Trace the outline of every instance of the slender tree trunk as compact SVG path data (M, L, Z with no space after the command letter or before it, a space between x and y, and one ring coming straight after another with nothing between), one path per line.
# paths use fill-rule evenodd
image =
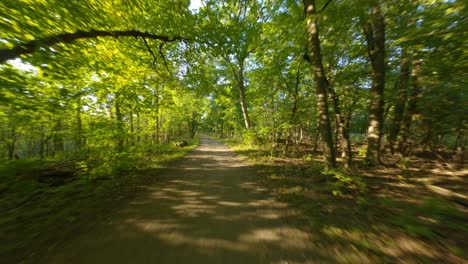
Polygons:
M44 128L45 127L41 126L41 130L39 144L39 156L41 160L44 159L45 155L45 149L46 139L45 135Z
M351 112L346 116L342 113L338 96L333 88L329 87L329 91L330 91L335 112L336 128L336 146L335 151L338 152L338 141L342 152L342 156L345 160L344 164L346 168L350 168L352 161L351 145L350 140L349 129L351 118Z
M219 131L220 138L224 138L224 118L222 117L219 122L220 122L220 133Z
M64 150L64 141L62 135L61 137L61 133L62 127L61 120L59 119L56 124L54 128L53 137L53 148L52 157L55 157L55 154L57 154L57 152L63 152Z
M160 113L160 108L159 103L160 105L159 98L159 92L157 88L156 87L154 92L155 100L155 110L156 114L155 119L155 134L154 141L155 143L159 143L161 137L160 120L161 122ZM162 113L161 114L162 116Z
M134 124L133 111L131 110L129 114L130 120L130 131L131 135L129 144L133 146L135 145L135 141Z
M149 135L147 134L150 134L145 131L143 139L145 144L147 145L151 143L149 140ZM150 122L148 118L145 118L144 121L145 128L148 127L149 127Z
M198 128L199 123L197 119L198 119L197 116L198 116L196 111L192 111L191 118L187 121L188 127L189 136L192 140L193 139L195 135Z
M393 155L395 150L396 141L400 132L407 98L408 85L409 81L410 73L410 61L409 56L404 49L402 52L402 60L400 64L400 75L397 87L398 87L399 93L395 105L393 121L390 131L388 139L388 147Z
M343 119L340 108L338 95L336 94L334 89L333 88L329 86L328 89L331 99L335 117L334 119L335 123L334 144L335 153L338 153L339 149L342 145L340 141L342 138L342 134L343 128L342 130L343 123Z
M34 141L33 139L29 139L28 141L27 154L27 158L30 158L34 156Z
M120 106L119 97L120 96L116 95L115 102L115 115L116 119L117 137L117 147L118 151L122 151L123 150L124 142L125 139L124 132L123 115L122 115Z
M9 160L13 160L15 155L15 151L17 138L16 133L16 127L13 125L11 128L10 139L7 143L8 158Z
M467 134L465 129L466 125L464 121L465 120L462 120L457 130L457 135L455 147L455 152L454 159L455 165L457 169L463 169L465 161L467 157L466 142L466 134Z
M294 98L293 105L291 112L291 117L290 115L289 123L291 127L288 132L288 135L285 146L284 154L287 154L290 146L293 141L292 138L292 128L296 123L297 103L298 105L299 93L300 73L300 69L301 63L299 63L296 76L296 82L295 82L293 98Z
M344 116L343 116L342 137L342 156L345 160L344 164L346 168L347 168L351 167L352 163L352 152L350 136L351 116L352 115L351 111Z
M380 162L381 133L383 125L383 115L384 101L383 99L385 83L385 26L384 17L380 9L379 2L375 0L371 9L371 18L363 27L364 32L367 42L368 55L370 60L373 72L372 75L371 98L369 110L369 126L367 130L367 145L366 160L369 165L374 165Z
M81 114L82 108L81 96L78 96L76 111L76 127L75 142L76 152L79 152L82 146L82 122Z
M413 67L411 72L412 82L412 90L411 94L406 112L402 121L403 122L401 130L401 136L399 144L399 149L401 153L405 156L409 154L409 148L410 144L409 140L410 132L411 125L414 119L417 112L417 104L418 100L421 95L421 89L419 81L419 77L421 73L421 60L416 59L412 61Z
M239 64L239 70L237 78L237 86L239 91L240 99L240 104L244 120L245 126L249 131L252 127L251 121L249 117L247 104L245 94L244 72L244 61L240 59Z
M136 140L137 144L140 144L141 142L141 122L139 110L136 114L136 131L137 129L136 136Z
M321 52L321 44L320 44L318 27L316 19L316 9L315 0L304 0L304 9L307 21L307 28L309 39L312 49L313 57L311 62L313 69L316 85L315 90L317 98L317 110L319 118L319 129L321 136L323 153L326 160L327 166L332 168L336 167L336 158L330 121L327 96L327 92L329 85L329 83L325 75Z

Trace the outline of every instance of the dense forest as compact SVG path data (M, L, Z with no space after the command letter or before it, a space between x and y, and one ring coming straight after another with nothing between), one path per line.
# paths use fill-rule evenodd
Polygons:
M391 1L381 4L376 1L307 1L303 3L292 1L208 1L196 12L190 12L188 1L121 2L93 1L82 3L71 1L2 1L2 93L1 152L4 159L64 157L70 158L84 155L89 159L103 155L112 156L132 147L149 146L187 136L193 137L198 129L215 133L221 137L238 137L256 144L282 144L284 153L294 152L296 146L311 144L316 150L322 150L328 164L335 168L337 157L344 156L348 166L352 161L352 145L365 142L366 161L377 165L383 153L396 151L408 156L417 146L434 150L442 148L463 150L467 96L463 88L466 83L465 5L459 1Z
M455 206L466 206L466 180L462 178L468 155L466 148L468 105L467 2L459 0L303 0L234 0L230 1L148 0L69 0L0 0L0 204L9 213L1 219L1 233L13 240L25 219L42 219L49 211L77 207L76 191L81 189L90 203L101 197L116 201L108 193L133 192L129 188L146 180L142 169L161 167L191 150L198 144L200 133L224 140L254 160L280 164L284 168L295 165L293 172L311 178L308 171L329 177L322 185L334 184L328 191L334 196L366 196L364 185L379 184L379 169L400 170L398 176L410 182L412 167L431 166L459 175ZM83 215L76 211L57 214L56 222L78 222ZM1 249L0 253L19 256L18 249L31 244L21 242ZM45 227L40 224L26 228L37 245L48 242L33 236ZM462 244L453 241L454 255L463 256ZM466 225L456 225L455 234L462 227L466 235ZM91 206L97 212L109 205ZM33 200L42 201L46 205L32 205Z

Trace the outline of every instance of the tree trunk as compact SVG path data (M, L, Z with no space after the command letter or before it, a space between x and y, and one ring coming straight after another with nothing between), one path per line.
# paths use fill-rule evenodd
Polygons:
M455 152L454 159L455 165L457 169L463 169L467 154L466 147L465 149L466 139L466 132L465 128L466 126L464 121L462 120L460 123L459 127L457 130L457 135L455 147Z
M136 143L139 145L141 142L141 123L140 123L141 121L139 111L136 114Z
M220 138L224 138L224 118L220 118L220 130L219 134Z
M125 137L124 135L124 131L123 116L121 112L119 99L118 95L116 95L115 102L115 115L116 119L117 139L117 149L118 151L122 151L123 149Z
M130 142L129 142L131 146L134 146L135 144L134 121L133 115L133 111L131 109L129 114L130 120L129 119L130 124L130 134L131 134L130 138Z
M373 1L373 5L371 9L371 19L363 27L364 32L367 42L368 55L370 60L373 72L372 73L371 100L369 110L369 126L367 130L367 145L366 160L369 165L374 165L380 162L381 133L383 125L383 115L384 101L383 99L385 83L385 26L384 17L380 9L378 1Z
M400 132L407 98L407 93L410 74L410 61L409 56L404 49L402 52L402 60L400 64L400 74L399 81L397 86L399 90L398 98L395 103L393 122L390 131L387 145L393 155L395 150L396 141Z
M330 91L335 112L336 128L336 146L335 151L338 151L338 142L340 142L340 148L342 152L342 158L345 158L344 166L348 169L351 165L352 161L352 155L350 138L350 134L351 111L345 116L342 112L340 108L339 99L333 88L329 87L329 91Z
M189 136L192 140L194 138L199 125L199 121L196 119L198 119L198 115L196 111L192 111L191 116L191 118L187 121L188 127Z
M41 126L41 129L39 145L39 155L41 160L44 159L46 153L45 152L46 137L45 135L44 128L45 127Z
M412 91L408 105L407 110L402 122L403 122L401 130L401 139L399 143L399 149L401 153L405 156L409 154L409 144L410 146L409 138L411 125L416 116L417 110L417 102L421 94L421 89L419 81L419 77L421 73L421 60L415 59L412 64L413 64L413 68L411 73L412 81Z
M342 116L341 141L341 145L342 153L341 157L344 158L344 166L347 168L351 167L352 163L352 152L350 136L351 115L352 113L350 112L345 115Z
M297 70L296 79L296 80L294 88L294 92L293 96L294 100L290 118L289 123L291 127L289 128L288 135L285 146L284 152L285 156L288 152L290 146L293 142L292 137L292 127L294 127L296 123L296 119L297 107L299 96L300 71L301 64L300 62Z
M12 139L7 141L8 158L9 160L13 160L14 159L16 143L17 139L16 134L16 127L14 126L13 125L11 129L11 133L10 138Z
M83 139L82 132L82 122L81 113L82 107L81 96L78 96L77 102L76 113L76 125L75 144L75 151L78 152L79 152L82 146L82 137Z
M56 124L54 128L53 136L52 141L53 139L53 148L52 157L54 158L58 151L59 152L63 152L64 150L64 142L63 138L61 134L62 127L61 120L59 119Z
M316 19L316 9L315 0L304 0L304 10L307 21L307 28L309 40L312 48L313 57L311 62L313 69L316 85L315 90L317 98L317 110L319 118L319 129L322 140L322 147L324 156L328 167L332 168L336 167L336 156L333 143L333 139L328 108L327 92L329 85L329 83L325 75L321 52L321 44L320 44L318 27Z
M161 134L161 125L160 127L161 117L162 113L160 113L160 99L159 95L160 91L156 87L154 91L154 103L156 115L155 118L155 130L154 143L158 144L160 142Z
M244 72L244 61L240 59L239 64L239 70L237 78L237 86L239 91L240 99L240 104L245 124L245 126L249 131L252 127L251 121L249 117L245 94Z

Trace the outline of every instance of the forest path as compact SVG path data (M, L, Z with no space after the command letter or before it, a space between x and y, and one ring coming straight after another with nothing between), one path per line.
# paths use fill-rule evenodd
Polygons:
M66 243L42 262L46 263L239 263L310 263L316 256L324 262L324 256L319 256L311 250L311 235L296 224L287 224L296 222L294 211L288 208L287 204L276 201L269 192L258 183L255 170L249 166L231 150L215 139L203 137L199 146L182 160L163 172L158 183L148 186L148 190L139 195L121 209L112 214L109 219Z

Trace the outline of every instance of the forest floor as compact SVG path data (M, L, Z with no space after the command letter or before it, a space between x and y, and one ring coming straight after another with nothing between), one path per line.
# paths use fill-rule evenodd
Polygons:
M467 263L468 245L466 238L468 234L468 170L451 163L439 155L428 157L428 153L423 151L407 159L390 155L385 157L386 166L368 167L363 164L362 157L355 157L356 161L352 169L325 170L323 166L323 161L312 155L306 154L300 157L285 156L277 153L272 153L271 149L247 145L240 145L228 139L227 143L238 153L246 157L255 165L263 186L273 191L276 198L299 211L308 231L312 236L316 247L320 246L328 257L324 262L337 263Z
M89 223L49 250L25 260L32 263L464 263L467 259L467 245L464 240L468 230L466 208L447 196L436 194L427 187L426 178L440 177L438 173L453 180L444 182L459 193L466 189L463 173L457 174L446 170L427 173L406 161L403 168L390 168L362 169L349 173L336 171L323 174L321 164L311 159L271 158L260 150L236 148L245 157L240 157L218 140L203 137L200 146L181 160L153 175L156 181L139 186L133 199L102 217L89 216Z

